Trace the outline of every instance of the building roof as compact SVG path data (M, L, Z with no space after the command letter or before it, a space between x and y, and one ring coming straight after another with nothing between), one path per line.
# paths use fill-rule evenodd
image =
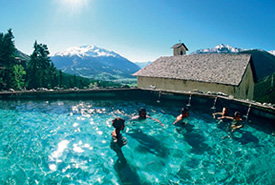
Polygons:
M240 83L247 68L250 61L252 62L251 55L247 54L218 54L198 54L178 56L161 57L155 61L144 68L133 74L134 76L153 77L165 78L187 80L204 82L215 83L230 85L238 86ZM254 67L252 63L253 76L254 74Z
M187 52L188 50L188 49L185 45L184 43L180 43L176 44L170 48L178 48L182 46L186 49Z

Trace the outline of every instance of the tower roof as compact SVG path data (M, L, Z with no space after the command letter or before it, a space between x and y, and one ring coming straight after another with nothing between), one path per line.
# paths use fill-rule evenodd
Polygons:
M188 50L188 49L185 45L184 43L180 43L176 44L170 48L180 48L182 45L186 50L187 52Z

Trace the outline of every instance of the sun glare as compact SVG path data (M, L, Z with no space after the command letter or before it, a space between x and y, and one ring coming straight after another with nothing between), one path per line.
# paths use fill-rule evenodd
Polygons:
M71 11L78 11L82 9L86 4L87 6L87 1L89 0L61 0L62 4L63 7L70 10Z

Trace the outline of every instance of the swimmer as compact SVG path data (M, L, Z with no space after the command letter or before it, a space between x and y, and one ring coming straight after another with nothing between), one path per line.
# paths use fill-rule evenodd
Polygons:
M241 116L240 112L236 111L234 114L234 117L226 116L227 119L229 119L233 120L233 124L231 126L229 130L229 135L224 137L223 136L223 140L225 138L230 138L234 136L232 135L234 131L243 127L244 125L244 123L241 117Z
M112 138L114 143L116 143L121 147L127 144L127 139L124 137L122 137L121 131L124 130L125 126L125 120L121 118L114 118L116 119L112 120L112 125L115 129L112 133Z
M235 131L235 130L243 127L244 126L243 121L241 117L241 116L240 112L237 111L234 113L234 117L226 116L223 117L229 119L233 120L233 124L231 126L231 132Z
M235 131L235 130L243 127L243 120L242 120L240 112L236 111L234 114L233 122L234 122L231 126L232 132Z
M174 125L179 122L183 120L185 118L189 117L189 109L187 108L182 108L182 111L180 115L178 116L177 117L175 121L173 123ZM186 124L188 123L184 122L182 123Z
M139 115L137 116L132 117L131 120L136 120L136 119L140 120L144 120L148 118L158 122L163 126L165 126L160 120L153 118L147 115L146 110L145 108L140 108L139 111Z
M222 112L219 112L213 113L213 118L216 119L222 119L226 117L227 115L228 117L228 109L225 107L223 107ZM217 115L221 116L217 118L216 117Z

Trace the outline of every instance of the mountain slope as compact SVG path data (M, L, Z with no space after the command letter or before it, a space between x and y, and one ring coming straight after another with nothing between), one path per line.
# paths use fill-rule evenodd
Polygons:
M140 68L144 68L145 67L151 63L153 63L149 61L147 62L136 62L134 63L140 67Z
M252 50L248 50L240 52L241 53L251 54L255 69L256 69L256 74L257 80L261 80L266 77L274 73L275 71L275 56L263 50L258 50L254 49Z
M247 49L235 48L228 45L221 44L217 46L209 49L203 49L197 50L191 53L192 54L214 53L242 53L251 54L252 56L253 61L256 73L257 81L261 80L266 77L274 73L275 71L275 56L270 53L263 50L258 50L254 49L248 50Z
M25 61L29 61L30 60L30 56L24 53L17 49L16 49L14 53L14 56L20 59Z
M275 50L270 50L272 51L268 51L269 53L275 56Z
M123 78L134 78L130 75L132 74L140 69L137 65L131 62L127 59L114 52L94 46L82 46L80 47L76 47L70 48L64 51L57 53L53 56L51 58L56 67L64 72L71 74L79 75L79 76L97 79L104 80L117 80Z

